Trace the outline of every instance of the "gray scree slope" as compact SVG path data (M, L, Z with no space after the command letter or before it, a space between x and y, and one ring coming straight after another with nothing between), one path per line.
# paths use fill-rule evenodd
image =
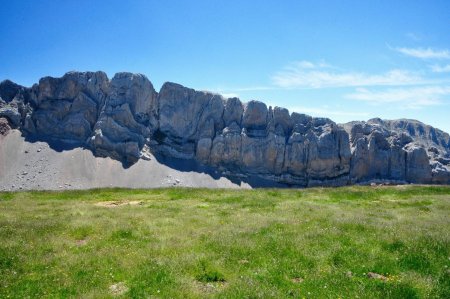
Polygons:
M326 118L315 118L304 114L290 113L286 108L270 107L259 101L243 103L237 98L224 99L221 95L190 89L174 83L165 83L158 94L145 75L119 72L110 81L104 72L70 72L59 78L45 77L29 89L7 80L0 83L0 133L5 134L11 128L19 129L28 140L45 141L52 146L79 147L91 150L96 157L108 157L122 162L126 168L151 155L192 161L212 168L229 177L245 180L249 177L256 177L270 183L294 186L336 186L377 181L397 183L423 183L450 184L450 139L449 134L415 120L389 120L373 119L366 122L352 122L340 125Z

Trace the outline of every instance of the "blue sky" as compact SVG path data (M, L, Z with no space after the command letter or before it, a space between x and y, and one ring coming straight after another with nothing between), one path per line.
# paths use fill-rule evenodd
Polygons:
M328 117L338 122L379 117L388 119L399 118L414 118L450 132L450 1L232 1L199 0L193 1L1 1L0 20L0 81L7 78L29 87L44 75L59 76L70 70L104 70L111 78L115 72L124 71L139 72L148 76L158 90L165 81L172 81L197 89L214 91L228 96L237 95L244 101L256 99L311 115Z

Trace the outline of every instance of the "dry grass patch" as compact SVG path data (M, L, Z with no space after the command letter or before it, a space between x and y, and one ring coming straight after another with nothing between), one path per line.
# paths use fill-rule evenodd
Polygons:
M103 201L95 203L96 206L111 208L130 205L141 205L144 203L141 201L133 201L124 200L120 201Z

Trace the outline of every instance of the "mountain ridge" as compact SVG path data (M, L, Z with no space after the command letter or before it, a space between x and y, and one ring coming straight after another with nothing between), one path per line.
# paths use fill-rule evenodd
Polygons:
M318 118L298 113L279 107L272 107L258 101L243 103L237 98L225 98L219 94L206 91L197 91L172 82L164 83L158 93L145 75L122 72L109 79L104 72L80 72L72 71L59 78L44 77L28 89L9 80L0 82L0 132L6 131L7 127L19 129L28 140L47 141L55 146L83 147L92 151L95 156L108 157L121 161L125 167L130 167L140 159L147 159L146 152L170 158L190 160L212 167L227 176L245 179L246 176L256 176L274 183L289 186L337 186L378 181L393 183L450 183L450 138L448 133L414 120L403 119L393 120L374 119L338 124L327 118Z

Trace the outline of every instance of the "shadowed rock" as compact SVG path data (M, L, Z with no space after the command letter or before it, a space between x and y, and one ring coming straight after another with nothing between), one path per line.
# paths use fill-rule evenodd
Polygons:
M109 86L109 81L105 73L101 72L69 72L61 78L57 78L47 77L43 78L28 91L30 98L29 103L33 106L33 111L29 114L28 119L24 121L23 128L26 133L42 138L83 145L92 134L93 130L105 101Z

